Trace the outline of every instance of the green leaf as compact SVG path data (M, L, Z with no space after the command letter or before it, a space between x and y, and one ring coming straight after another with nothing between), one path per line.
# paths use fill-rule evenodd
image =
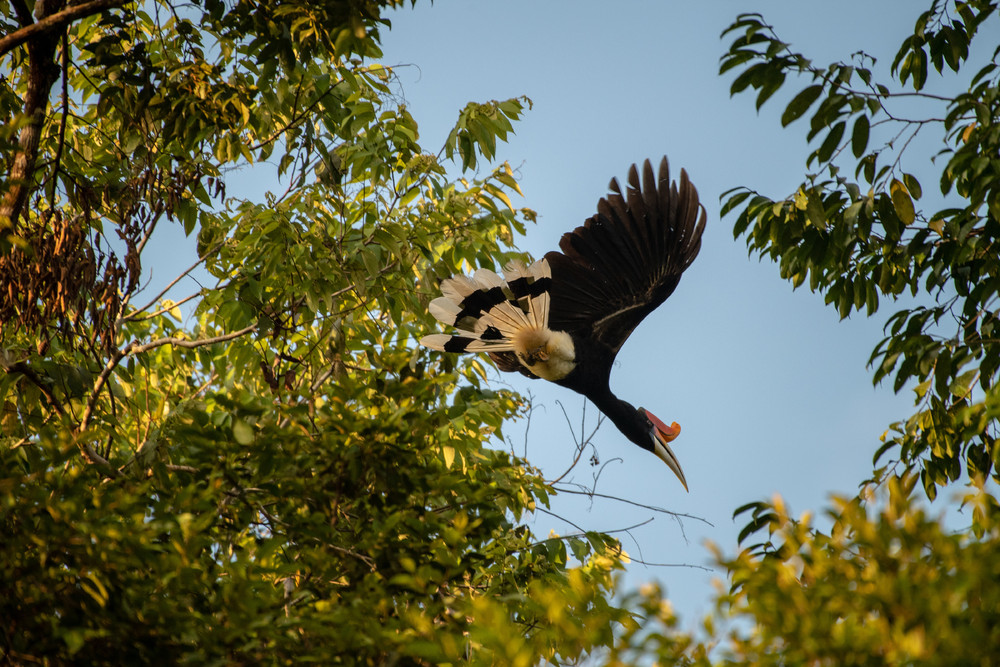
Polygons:
M903 177L903 182L907 190L914 200L919 200L922 195L921 187L917 179L912 175L904 172Z
M846 121L840 121L832 128L820 147L814 154L820 163L825 163L829 161L835 151L839 146L846 128Z
M749 197L752 195L752 191L744 190L731 195L722 206L720 210L720 217L723 217L733 210ZM726 192L721 196L724 197L730 193ZM732 190L728 192L733 192Z
M824 86L816 84L808 87L799 92L790 102L782 115L781 120L782 126L786 126L802 116L816 100L823 91Z
M855 122L852 134L852 151L855 156L859 158L863 155L867 147L868 143L870 127L869 120L866 115L861 115Z
M960 398L964 398L968 396L972 386L979 374L979 369L974 368L961 374L953 380L949 386L949 392L953 395Z
M232 430L234 439L240 444L245 446L253 443L254 439L254 430L247 422L241 419L236 419L233 423Z
M814 190L810 190L807 194L806 208L805 209L807 218L812 225L821 230L826 229L827 225L826 214L822 200L819 195Z
M755 514L753 520L743 527L738 535L737 542L741 544L749 536L766 528L775 524L778 518L776 514L772 512L765 512L767 513Z
M764 104L783 84L785 80L785 73L776 69L769 69L766 73L766 75L760 83L760 91L757 98L755 106L759 110Z

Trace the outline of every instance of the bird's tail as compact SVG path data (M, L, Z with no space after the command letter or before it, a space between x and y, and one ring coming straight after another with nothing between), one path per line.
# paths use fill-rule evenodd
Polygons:
M480 269L471 277L459 275L444 280L441 285L442 296L432 301L429 307L430 313L438 320L459 330L454 334L434 334L423 337L419 344L432 349L450 352L508 352L514 350L513 341L517 333L529 329L544 329L548 323L551 275L547 261L542 259L527 267L522 261L513 261L505 267L503 278L489 269Z

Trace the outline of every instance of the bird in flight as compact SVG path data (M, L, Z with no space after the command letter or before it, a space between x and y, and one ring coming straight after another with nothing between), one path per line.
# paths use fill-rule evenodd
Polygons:
M678 183L670 181L668 162L664 156L656 176L648 159L643 165L641 181L636 164L630 168L625 193L613 178L608 195L598 201L597 214L560 239L560 251L552 251L529 266L517 261L505 266L503 278L489 269L480 269L471 277L459 274L441 282L442 296L431 301L429 310L438 320L459 330L452 334L433 334L421 338L421 345L445 352L487 352L500 370L548 380L584 395L632 442L660 457L688 489L684 473L669 444L681 433L676 421L668 426L651 413L616 397L609 387L611 369L618 351L638 324L670 296L699 251L707 214L683 169Z

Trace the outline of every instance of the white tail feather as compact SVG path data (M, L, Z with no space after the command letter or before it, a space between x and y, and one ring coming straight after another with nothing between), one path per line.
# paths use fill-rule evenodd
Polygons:
M531 275L523 261L517 260L513 260L504 267L504 279L509 283L519 278Z
M504 301L490 309L485 317L493 321L494 325L506 338L510 338L517 332L532 325L523 311L509 302Z
M547 278L551 278L551 269L549 264L544 258L534 262L529 268L529 271L535 279Z
M443 296L435 299L429 304L429 312L439 321L445 324L451 325L455 324L457 315L461 312L461 306L447 296Z
M479 288L487 291L495 287L505 287L505 282L501 277L491 270L482 268L477 270L474 275L474 279L479 286Z
M457 337L465 337L471 339L463 351L468 352L495 352L510 351L514 349L512 341L504 340L485 340L479 339L468 332L462 332L469 335L461 336L446 334L433 334L422 337L419 342L422 346L439 351L446 351L445 345Z
M529 303L529 319L534 320L534 326L539 329L547 327L548 321L550 297L548 292L544 292L538 296L531 299Z
M452 334L434 334L423 337L420 341L421 345L441 351L466 352L498 352L514 350L513 340L526 330L544 331L547 327L550 307L550 297L547 290L533 297L525 296L516 299L508 283L523 279L533 284L536 280L552 277L548 263L542 258L529 266L516 259L504 266L502 278L490 269L478 269L472 277L457 275L442 281L441 288L442 296L435 299L429 304L429 311L437 320L445 324L465 327ZM506 298L478 315L468 314L458 323L458 316L464 311L462 303L476 291L486 292L500 287ZM488 338L482 339L489 328L495 329Z
M443 296L448 298L457 303L461 303L463 299L479 289L477 283L466 275L457 275L444 280L441 284L441 291Z
M506 340L489 341L488 340L473 340L465 350L469 352L494 352L513 351L514 347L513 342Z

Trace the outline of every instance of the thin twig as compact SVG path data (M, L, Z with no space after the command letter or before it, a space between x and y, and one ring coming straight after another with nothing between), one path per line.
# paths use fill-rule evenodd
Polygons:
M716 570L712 568L704 566L685 563L658 563L650 562L629 555L629 560L636 563L649 567L660 567L683 568L699 569L708 572L715 572Z
M562 480L575 468L587 446L592 444L592 440L601 426L604 420L604 415L599 413L597 424L589 436L581 442L577 442L577 454L570 466L560 475L554 480L547 483L554 485ZM562 410L565 418L575 441L576 441L576 436L565 408L560 401L555 401ZM582 439L584 432L582 423L580 436ZM584 403L584 414L585 416L586 401Z
M158 310L140 317L135 316L141 311L135 311L124 319L137 322L151 319L187 302L201 296L200 292L188 296L174 303L169 307L164 307Z
M197 261L180 274L143 307L137 309L128 315L122 318L122 321L132 321L136 319L138 314L143 312L158 301L175 285L187 275L196 268L210 256L219 250L223 246L224 242L219 242L214 246L199 257Z
M139 354L152 349L165 345L172 345L176 347L191 349L228 341L239 337L256 330L258 325L256 323L240 330L212 338L191 340L174 337L167 337L155 340L145 344L134 346L129 353L134 354Z
M577 490L565 487L553 487L557 492L578 495L585 495L591 497L597 497L612 500L623 503L650 510L673 517L686 518L699 521L709 526L714 527L714 525L705 518L690 514L671 511L661 507L645 504L619 497L595 492Z
M65 135L69 110L68 82L69 56L68 32L64 30L61 40L61 67L62 89L61 93L62 105L62 112L60 120L56 152L52 162L53 164L51 173L52 185L50 190L49 205L50 209L54 208L54 202L61 159L65 142Z
M597 533L607 535L629 531L651 523L655 519L651 518L646 520L623 528L603 531L588 531L569 520L561 516L537 507L536 511L541 511L565 522L582 532L577 534L563 535L543 539L529 545L529 548L553 541L557 541L581 537L587 537L588 534Z
M581 535L585 535L588 532L584 528L564 517L543 508L536 506L535 511L543 513L558 519L572 526L581 532ZM562 536L555 538L549 538L536 543L531 546L556 539L564 539L572 536Z
M528 392L528 397L527 420L524 435L523 454L522 458L527 459L528 443L528 436L531 424L532 415L535 409L534 396L529 387ZM511 454L516 456L513 449L513 443L511 446Z

